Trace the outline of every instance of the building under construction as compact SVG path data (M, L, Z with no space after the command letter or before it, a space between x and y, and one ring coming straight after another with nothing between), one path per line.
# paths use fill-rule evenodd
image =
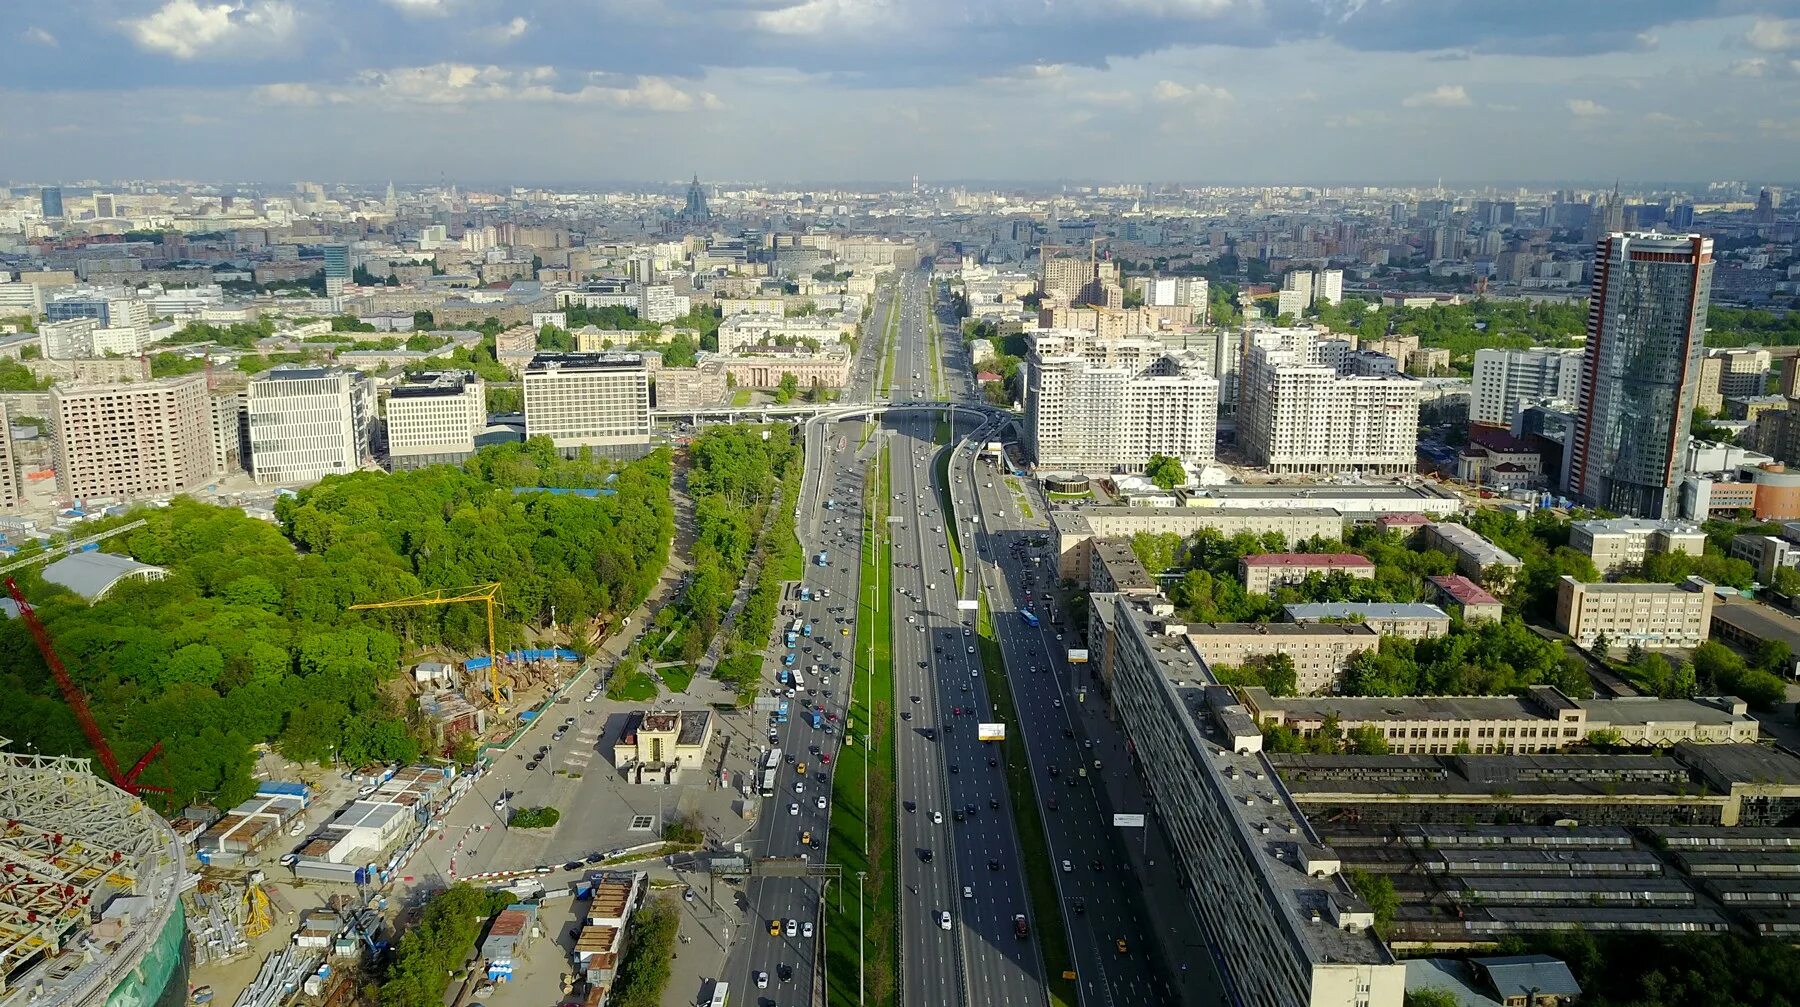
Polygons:
M186 1000L187 967L180 893L188 879L179 842L172 828L141 800L92 774L89 759L12 753L0 738L0 1007L55 1004L70 1007L171 1007Z

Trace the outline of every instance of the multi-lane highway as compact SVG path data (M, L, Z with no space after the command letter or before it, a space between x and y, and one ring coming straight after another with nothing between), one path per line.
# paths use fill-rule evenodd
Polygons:
M897 795L901 801L900 827L903 1003L910 1004L991 1004L1038 1007L1047 1001L1033 934L1018 935L1014 917L1030 913L1003 774L996 765L997 747L978 741L976 724L992 718L974 642L975 612L960 609L937 482L937 416L910 414L889 419L893 511L902 518L894 526L894 631L892 653L899 713ZM922 273L902 280L906 291L893 377L894 399L936 399L936 376L949 377L948 361L930 359L946 345L928 336L943 307Z

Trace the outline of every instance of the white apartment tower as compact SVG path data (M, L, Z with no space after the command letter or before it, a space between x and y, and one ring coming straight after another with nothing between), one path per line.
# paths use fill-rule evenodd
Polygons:
M479 377L468 370L416 374L390 392L386 407L386 427L389 461L394 470L410 469L435 464L457 464L475 454L475 439L486 427L485 385Z
M376 398L369 377L354 370L330 367L281 367L252 379L246 404L250 446L250 468L258 484L312 483L329 475L355 472L368 457Z
M204 375L196 375L123 384L51 389L51 425L54 439L58 495L65 499L136 498L171 495L194 489L212 479L216 473L210 405Z
M526 436L549 436L559 449L595 448L629 448L650 443L651 426L648 364L641 354L615 352L595 354L538 354L525 369L523 377Z
M1334 304L1341 303L1343 299L1343 271L1338 269L1326 269L1316 273L1314 294L1316 302Z
M1509 430L1522 409L1550 399L1574 404L1579 393L1582 368L1582 352L1578 350L1528 349L1524 350L1480 349L1475 353L1471 394L1470 423Z
M1050 336L1036 340L1025 367L1026 440L1038 466L1105 472L1141 469L1153 454L1167 454L1191 464L1208 465L1214 460L1219 385L1199 355L1170 353L1148 340L1124 340L1119 343L1143 344L1154 352L1142 354L1101 341L1086 354L1075 351L1068 340Z
M1239 440L1252 459L1274 473L1361 472L1371 474L1394 474L1412 471L1416 462L1419 385L1406 376L1343 376L1313 357L1311 330L1285 329L1256 333L1241 380L1242 395L1238 420Z

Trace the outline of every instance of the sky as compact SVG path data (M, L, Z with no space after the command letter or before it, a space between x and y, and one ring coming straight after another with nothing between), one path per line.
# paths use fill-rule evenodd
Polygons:
M1560 182L1655 180L1789 182L1800 159L1800 0L0 0L0 177L39 182L118 178L603 184L700 177L745 182L956 180L1321 184Z

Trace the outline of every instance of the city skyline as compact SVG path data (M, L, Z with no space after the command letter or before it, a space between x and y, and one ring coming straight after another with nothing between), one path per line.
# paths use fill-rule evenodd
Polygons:
M1800 152L1792 106L1800 97L1800 7L1790 3L1528 5L1499 14L1477 6L1289 0L1256 4L1130 0L1076 6L1000 1L970 12L930 2L903 6L842 0L692 4L674 10L466 0L317 0L90 0L32 12L10 26L15 73L0 118L18 176L41 179L104 177L679 179L723 161L744 177L801 178L1224 179L1281 182L1325 173L1345 180L1606 178L1653 172L1673 178L1781 178Z

